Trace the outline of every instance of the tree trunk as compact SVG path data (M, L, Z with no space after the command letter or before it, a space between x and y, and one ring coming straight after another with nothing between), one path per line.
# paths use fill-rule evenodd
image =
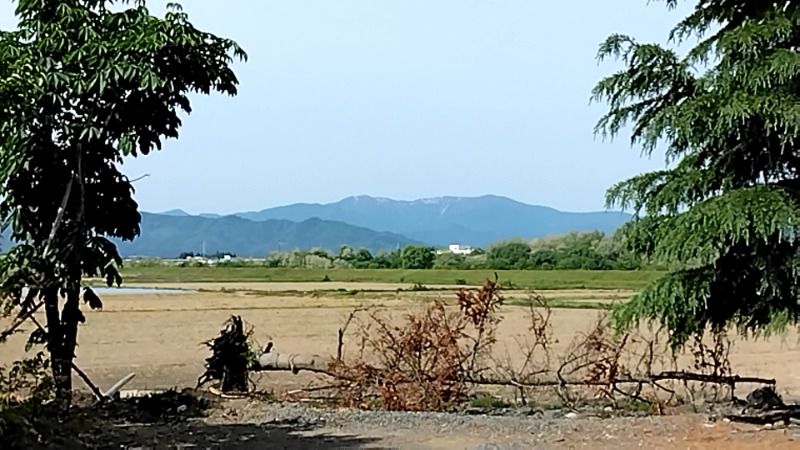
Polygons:
M44 302L47 325L47 346L50 357L51 367L57 402L66 408L70 405L72 397L72 368L77 338L78 324L84 319L79 308L80 293L78 289L71 290L68 294L63 310L59 313L59 288L49 288L45 291Z
M57 287L46 288L44 296L44 302L47 330L47 347L50 355L51 369L56 392L56 399L61 403L71 395L71 360L66 362L63 356L62 341L63 333L61 319L59 312L59 295Z
M221 383L221 388L223 392L248 392L247 360L236 360L230 362L233 364L224 366Z
M77 182L78 196L75 212L75 220L77 232L73 234L71 243L72 247L68 261L68 286L65 304L61 316L61 329L58 338L59 344L57 353L59 362L62 366L56 384L56 398L66 406L70 405L72 398L72 370L76 347L79 322L85 322L85 318L80 310L80 294L82 274L82 250L85 244L84 225L84 214L85 196L83 171L82 145L79 141L75 148L76 164L75 178Z
M76 288L68 291L66 301L61 316L61 333L59 336L58 356L63 369L58 380L56 380L56 395L58 400L64 402L67 406L71 402L72 396L72 368L77 340L78 324L84 320L80 308L80 290Z

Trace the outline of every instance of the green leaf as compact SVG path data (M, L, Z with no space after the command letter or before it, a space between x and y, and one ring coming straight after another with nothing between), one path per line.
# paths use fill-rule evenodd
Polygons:
M101 300L94 291L90 288L85 288L83 296L84 301L89 304L92 309L97 310L102 309L103 305Z
M26 343L25 347L25 351L28 352L35 345L42 345L48 342L47 334L44 329L39 328L35 328L31 333Z

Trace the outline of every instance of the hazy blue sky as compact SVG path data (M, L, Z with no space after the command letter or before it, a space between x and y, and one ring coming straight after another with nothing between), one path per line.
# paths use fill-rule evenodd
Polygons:
M665 42L668 30L691 6L692 1L675 11L668 11L663 3L644 0L590 0L556 1L510 0L194 0L181 2L197 27L236 39L250 55L249 63L236 65L241 84L239 97L195 97L193 113L185 119L180 140L168 142L163 151L123 165L129 177L150 176L135 183L140 208L153 212L179 207L190 212L236 212L298 202L329 202L360 194L403 199L443 196L505 195L521 201L577 211L602 209L605 188L638 172L664 167L662 155L642 160L639 149L630 147L626 135L611 144L593 136L593 126L604 107L588 103L593 84L618 66L612 63L596 64L595 55L599 43L608 35L619 31L644 40ZM13 27L13 3L0 2L0 28ZM161 15L165 1L150 1L151 12Z

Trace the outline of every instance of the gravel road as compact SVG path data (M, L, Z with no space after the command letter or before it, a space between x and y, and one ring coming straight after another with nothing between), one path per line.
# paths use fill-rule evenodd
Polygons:
M315 408L299 404L280 405L241 401L230 401L216 409L210 417L171 425L148 425L119 427L104 441L115 448L230 448L253 449L365 448L464 449L487 450L491 449L608 448L618 449L637 448L723 448L728 449L751 448L800 448L800 428L765 429L760 427L709 420L709 415L687 414L664 416L599 418L586 413L537 412L527 409L512 411L502 416L455 413L424 413Z
M135 449L343 449L472 449L476 450L589 448L594 449L690 449L712 448L731 449L759 448L780 449L800 449L800 426L774 428L733 423L715 419L713 414L680 414L657 416L637 415L620 416L628 412L593 409L578 411L519 409L469 409L455 413L371 411L315 407L298 403L274 403L248 399L212 401L211 408L202 407L193 397L176 394L162 402L130 399L111 403L100 411L107 419L81 433L81 445L73 448ZM72 448L62 443L50 442L44 448Z

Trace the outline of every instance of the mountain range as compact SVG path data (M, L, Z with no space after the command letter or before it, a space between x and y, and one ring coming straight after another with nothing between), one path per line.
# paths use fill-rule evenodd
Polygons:
M200 253L203 248L208 253L231 252L239 256L254 257L263 257L273 250L308 249L315 246L336 252L343 243L356 248L365 247L374 252L381 249L391 249L422 243L395 233L377 231L340 222L310 218L299 222L276 219L261 221L248 220L234 215L214 218L188 215L142 213L141 235L133 241L116 242L122 256L143 256L173 258L184 252Z
M125 255L173 257L184 251L200 251L203 241L207 252L228 251L243 256L263 256L271 250L318 247L336 251L342 245L367 248L374 252L380 249L393 249L416 243L440 246L456 243L482 247L499 240L515 238L527 239L572 231L598 230L610 233L629 219L630 215L619 212L565 212L547 207L522 203L505 197L488 195L477 197L443 197L406 201L355 195L330 204L300 203L224 216L213 214L191 215L181 210L172 210L156 214L143 212L142 235L133 242L120 243L120 251Z

